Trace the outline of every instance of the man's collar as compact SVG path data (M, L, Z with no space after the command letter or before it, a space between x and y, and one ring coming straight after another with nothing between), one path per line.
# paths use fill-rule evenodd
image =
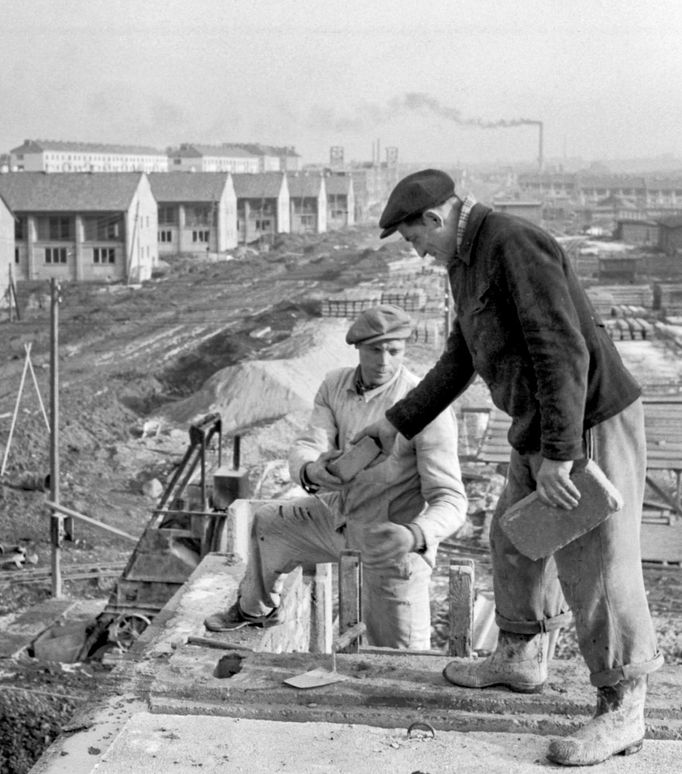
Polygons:
M456 238L456 245L458 254L461 252L464 235L469 219L471 210L476 202L475 197L468 195L462 202L460 209L457 227Z
M492 209L484 205L476 203L474 200L468 210L463 229L461 244L455 256L455 260L459 260L467 264L471 263L471 248L478 232L483 222Z
M387 388L396 381L403 367L402 365L399 367L389 381L384 384L373 387L369 387L363 384L360 367L359 364L356 368L353 380L353 385L352 389L360 396L367 396L371 397Z

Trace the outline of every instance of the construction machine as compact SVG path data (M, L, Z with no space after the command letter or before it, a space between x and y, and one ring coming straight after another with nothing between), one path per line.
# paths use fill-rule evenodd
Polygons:
M124 651L130 648L156 615L182 585L207 553L225 550L228 527L227 507L236 499L248 496L248 475L240 466L240 437L234 437L232 469L222 465L222 420L219 413L211 413L189 427L189 446L162 494L107 603L87 638L79 657L83 659L95 657L102 652L114 648Z

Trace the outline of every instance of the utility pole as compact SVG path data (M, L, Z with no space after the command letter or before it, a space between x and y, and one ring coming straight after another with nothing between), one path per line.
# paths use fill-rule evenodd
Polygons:
M54 504L59 504L60 493L59 488L59 402L58 385L59 381L58 368L58 308L60 301L59 293L60 289L56 278L51 278L51 327L50 350L50 395L51 399L50 444L50 478L51 500ZM52 554L51 561L52 593L55 598L63 597L61 570L61 548L64 536L64 530L63 517L53 510L50 517Z

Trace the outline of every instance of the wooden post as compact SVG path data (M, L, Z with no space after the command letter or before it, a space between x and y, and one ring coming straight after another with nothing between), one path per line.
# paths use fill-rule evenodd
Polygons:
M332 565L328 563L316 564L313 582L313 604L312 613L311 652L322 653L330 653L332 648L333 633L332 610Z
M474 562L470 559L460 559L451 563L449 573L449 630L448 651L449 655L459 657L468 657L472 655L473 645L474 576Z
M361 560L359 551L351 550L343 550L339 560L339 635L361 622ZM347 647L343 648L342 652L359 653L360 640L356 637Z
M58 322L59 286L56 278L51 279L51 308L50 387L51 392L50 449L50 462L51 471L50 475L51 501L58 505L60 501L59 476L59 412L58 373ZM52 552L51 560L52 580L52 595L57 598L62 597L61 556L61 548L64 530L63 517L55 511L50 519Z

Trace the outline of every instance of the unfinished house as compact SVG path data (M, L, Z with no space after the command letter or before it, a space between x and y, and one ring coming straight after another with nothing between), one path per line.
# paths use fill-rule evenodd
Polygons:
M262 240L272 240L277 233L290 233L290 203L287 176L283 173L269 173L233 175L233 179L237 202L238 242L242 244L247 244Z
M200 144L182 143L178 149L168 152L168 171L205 172L256 173L260 171L260 162L259 157L240 146L224 144L216 146Z
M654 221L646 219L632 218L622 218L618 220L614 236L618 240L630 244L645 247L657 246L659 239L659 229L658 224Z
M288 177L290 204L290 224L292 233L310 233L315 234L327 232L327 201L325 179L322 175L314 175L294 175Z
M172 172L149 175L152 191L158 204L158 250L160 255L223 253L237 247L237 201L231 174L226 172L197 172L193 173Z
M682 215L672 215L659 219L659 247L668 255L675 255L682 251Z
M8 299L6 298L8 291L13 270L13 266L15 258L14 239L14 234L15 224L14 217L9 207L0 195L0 306L6 306Z
M0 194L16 217L14 278L33 280L57 278L64 280L87 281L109 281L124 280L137 282L148 279L158 260L157 239L157 207L148 178L144 173L112 173L108 174L23 172L0 175Z
M329 230L339 229L355 224L355 200L352 176L347 175L331 175L325 178L325 184L327 196L327 226Z

